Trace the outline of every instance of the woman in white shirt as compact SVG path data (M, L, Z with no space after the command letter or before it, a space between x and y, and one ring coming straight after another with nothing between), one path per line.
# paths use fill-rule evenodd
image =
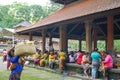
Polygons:
M71 51L69 57L69 61L70 63L74 63L75 61L74 55L73 51Z

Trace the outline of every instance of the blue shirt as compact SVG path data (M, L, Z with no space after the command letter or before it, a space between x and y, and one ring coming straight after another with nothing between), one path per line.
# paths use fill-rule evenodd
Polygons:
M16 68L12 69L11 73L14 73L22 71L23 68L21 64L20 65L19 62L18 62L20 57L18 56L12 57L11 53L10 55L9 53L10 61L11 63L19 63L17 65Z
M91 57L93 62L94 61L100 62L101 56L98 52L92 52Z

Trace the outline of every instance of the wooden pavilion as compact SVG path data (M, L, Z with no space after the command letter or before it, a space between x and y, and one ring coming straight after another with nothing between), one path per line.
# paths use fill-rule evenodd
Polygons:
M114 49L114 44L113 40L116 39L120 39L120 0L50 0L58 3L62 4L65 6L60 10L39 21L30 27L29 27L22 29L17 30L17 33L20 34L30 35L30 40L32 40L32 37L33 35L38 36L42 36L42 50L45 51L45 41L46 37L48 37L50 38L50 42L52 42L52 38L60 38L60 50L62 50L67 51L68 45L68 39L74 39L79 40L79 49L81 49L81 42L82 40L86 40L86 51L90 52L93 48L97 47L97 41L100 40L105 40L106 42L106 49L109 50L113 51Z

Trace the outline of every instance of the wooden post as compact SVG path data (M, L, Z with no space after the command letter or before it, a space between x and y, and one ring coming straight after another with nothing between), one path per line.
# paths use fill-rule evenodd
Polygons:
M109 15L107 18L107 50L113 51L114 47L114 40L113 42L114 38L114 34L113 30L114 32L113 23L113 16Z
M85 21L86 34L86 50L87 52L91 52L92 50L92 41L91 39L92 35L91 30L91 26L90 22L92 21Z
M65 26L61 26L59 27L60 37L60 50L62 50L66 52L67 52L68 46L67 31L67 27Z
M45 29L42 29L42 52L45 52L46 49L45 48L46 38L46 34Z
M82 42L81 44L82 40L80 38L79 43L79 50L81 50Z
M105 44L106 42L105 47L106 49L105 50L107 51L107 39L105 39Z
M33 37L32 36L32 32L29 32L29 41L32 41Z
M53 50L53 46L52 39L52 33L47 34L49 35L49 51Z
M52 35L50 33L49 38L49 44L52 44Z
M94 28L94 49L97 48L97 28Z

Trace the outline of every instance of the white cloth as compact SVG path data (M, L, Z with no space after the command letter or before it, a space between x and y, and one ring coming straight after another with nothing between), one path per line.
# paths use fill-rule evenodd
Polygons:
M75 62L74 55L73 58L70 54L69 56L69 62Z

